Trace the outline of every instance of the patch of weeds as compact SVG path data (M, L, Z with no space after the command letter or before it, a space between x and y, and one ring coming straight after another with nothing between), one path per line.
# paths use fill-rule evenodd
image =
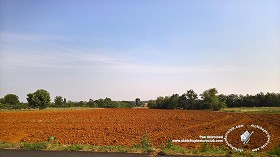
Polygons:
M207 144L209 143L202 143L201 145L200 152L203 154L216 154L220 155L223 154L227 154L227 150L223 148L215 147L212 145Z
M13 148L15 148L19 145L12 143L4 142L0 142L0 149Z
M207 147L209 147L207 143L202 143L201 146L200 151L202 152L206 152L209 148Z
M280 144L278 145L272 150L268 152L268 155L271 157L279 157L280 155Z
M97 149L97 151L104 152L127 152L127 148L126 148L122 146L98 146Z
M78 144L74 144L72 145L68 145L66 148L66 150L73 151L78 151L83 149L83 145Z
M152 146L150 142L149 134L147 132L142 138L140 142L139 143L139 144L132 146L135 147L131 149L135 149L134 148L143 150L145 152L151 151L153 150Z
M146 133L141 140L139 146L142 148L147 149L151 149L152 146L150 142L149 134L147 133Z
M57 150L61 151L64 150L68 150L65 148L67 147L63 145L58 143L49 143L47 149L48 150Z
M244 150L246 151L239 152L237 151L233 152L232 157L242 157L240 156L245 157L266 157L267 155L267 153L263 152L253 152L249 150Z
M102 146L88 145L84 145L84 146L83 150L88 151L103 152L128 152L128 148L123 146Z
M21 144L20 148L26 150L43 150L47 148L48 144L46 142L36 143L27 143L25 142Z
M175 145L173 145L171 140L168 140L166 144L162 150L165 154L171 154L169 155L174 154L187 154L191 152L191 151L185 148L180 147Z

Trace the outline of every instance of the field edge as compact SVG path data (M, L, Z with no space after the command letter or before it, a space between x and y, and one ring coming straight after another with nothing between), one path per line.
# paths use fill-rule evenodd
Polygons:
M60 144L53 142L49 142L29 143L25 142L17 143L4 142L0 142L0 152L2 148L3 149L29 150L34 150L57 151L78 151L101 152L106 152L123 153L127 153L146 154L155 156L158 155L186 155L211 156L215 155L216 156L229 156L233 157L242 156L248 157L250 156L263 157L268 156L266 157L271 157L276 156L272 153L279 150L279 148L275 148L275 149L269 152L240 152L234 151L228 148L220 148L209 146L205 147L202 149L188 149L178 146L173 145L169 146L166 145L162 147L158 148L141 146L142 145L128 146L102 146L90 145L78 144L66 145Z

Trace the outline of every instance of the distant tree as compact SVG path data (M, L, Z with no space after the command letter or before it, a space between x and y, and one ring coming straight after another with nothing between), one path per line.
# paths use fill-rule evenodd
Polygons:
M220 101L219 100L218 96L217 95L218 91L214 88L210 88L212 89L209 89L205 91L201 95L203 102L203 107L204 109L219 110L222 108L224 108L226 106L224 102Z
M3 103L9 105L18 105L20 103L19 98L17 95L13 94L9 94L5 95L3 99Z
M78 102L77 102L75 106L79 107L83 107L86 106L86 101L80 101Z
M223 94L219 94L218 97L219 101L227 102L227 98L228 96Z
M135 104L136 106L140 106L141 104L140 98L136 98L135 100Z
M36 91L37 92L27 94L27 99L29 106L29 107L34 108L44 109L45 108L50 104L50 96L49 92L43 89L40 89Z
M156 101L156 108L161 109L166 109L167 107L166 108L168 101L168 97L163 97L161 96L157 98Z
M111 99L106 97L103 101L104 107L107 108L111 108L112 106L112 100Z
M88 103L87 101L87 106L95 108L96 106L97 108L97 105L93 99L89 99Z
M64 104L68 103L67 102L66 98L64 98L63 101Z
M267 93L265 96L265 102L266 106L271 106L280 107L280 93Z
M275 106L276 107L280 107L280 93L267 93L265 94L261 92L255 95L239 95L235 94L225 95L222 94L218 95L218 91L214 88L212 88L205 91L200 95L202 99L199 99L196 93L192 90L188 90L187 93L178 96L178 94L174 94L170 97L164 97L160 96L155 100L151 100L147 103L149 108L165 109L202 109L219 110L226 107L271 107Z
M165 103L166 107L164 108L169 109L173 109L177 108L178 104L179 95L177 94L173 94L172 96L168 98L166 105Z
M152 109L153 109L157 108L157 104L155 100L150 100L149 99L148 104L147 106Z
M187 93L183 94L179 97L178 104L178 108L181 109L197 109L199 108L198 103L198 95L191 89L192 90L188 90Z
M100 99L93 101L96 103L97 107L104 108L118 108L119 107L119 103L111 100L111 99L106 97L105 99Z
M188 109L189 108L189 104L188 103L186 94L182 94L178 99L178 106L177 104L178 109Z
M4 98L0 98L0 104L4 104Z
M54 100L55 104L55 106L59 107L63 106L64 102L64 101L62 96L56 96Z
M192 90L188 90L186 94L187 101L188 107L187 109L196 109L197 99L198 101L198 95L191 89Z
M115 105L119 108L132 108L134 105L134 103L132 103L129 101L115 101L113 102L118 105Z
M255 105L256 107L269 106L266 101L265 98L265 97L264 93L260 92L262 93L257 93L259 94L255 95Z

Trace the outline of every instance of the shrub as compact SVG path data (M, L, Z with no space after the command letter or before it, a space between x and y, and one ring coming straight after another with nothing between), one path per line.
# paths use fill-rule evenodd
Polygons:
M47 143L43 142L41 143L22 143L21 148L25 150L42 150L47 148Z

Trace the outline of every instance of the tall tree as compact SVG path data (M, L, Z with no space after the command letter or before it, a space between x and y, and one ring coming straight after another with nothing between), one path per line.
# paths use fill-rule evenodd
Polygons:
M4 104L12 105L16 105L20 103L19 101L19 97L17 95L13 94L8 94L4 96L3 101Z
M188 107L187 109L196 109L196 106L195 105L197 104L198 96L192 89L190 90L188 90L186 94L187 101Z
M43 109L47 107L50 103L50 96L49 92L43 89L40 89L36 91L37 92L27 94L27 99L28 103L31 108L36 108Z
M178 99L178 109L187 109L189 108L188 104L189 105L187 101L187 97L186 94L182 94Z
M62 96L56 96L54 100L55 104L55 106L59 107L63 106L64 103L63 98Z
M141 104L140 98L136 98L135 100L135 104L136 106L140 106Z
M166 109L173 109L177 108L178 104L179 95L178 94L174 94L170 97L169 98L166 104Z
M88 103L87 101L87 106L91 107L95 107L93 108L97 107L97 105L93 99L89 99Z
M216 110L220 110L220 109L225 107L225 103L221 101L219 101L219 99L217 95L218 91L214 88L210 88L212 89L209 89L203 92L203 94L201 94L201 96L203 100L203 108L206 109Z

